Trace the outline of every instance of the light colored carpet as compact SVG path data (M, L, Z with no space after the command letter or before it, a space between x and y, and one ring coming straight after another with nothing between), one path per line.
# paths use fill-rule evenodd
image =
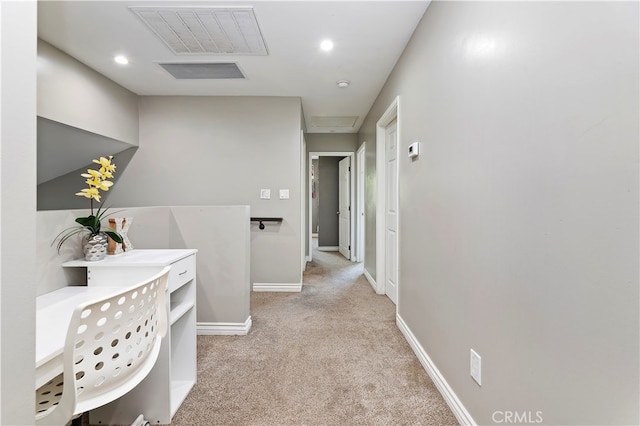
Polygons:
M302 293L251 293L252 328L247 336L198 336L198 382L174 418L172 424L176 426L213 425L235 426L242 425L450 425L458 423L395 324L395 307L386 296L376 295L362 274L362 265L349 262L338 253L314 251L314 261L307 266Z

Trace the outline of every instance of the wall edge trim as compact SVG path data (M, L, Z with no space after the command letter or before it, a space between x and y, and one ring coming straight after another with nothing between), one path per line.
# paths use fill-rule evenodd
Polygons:
M319 246L317 249L317 250L322 251L339 251L339 247L337 246Z
M380 294L378 291L377 283L376 282L367 270L368 269L364 269L363 272L363 273L365 277L372 287L376 294Z
M253 283L252 288L254 292L302 292L302 282L299 283Z
M253 323L250 315L244 323L209 322L198 322L196 325L197 335L247 335Z
M396 324L402 333L416 355L419 361L431 379L460 424L465 425L476 426L477 424L438 369L410 329L398 313L396 316Z

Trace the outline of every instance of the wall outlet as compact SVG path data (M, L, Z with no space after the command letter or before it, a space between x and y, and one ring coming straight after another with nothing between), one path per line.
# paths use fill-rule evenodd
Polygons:
M481 358L472 348L470 351L470 373L472 378L481 386Z
M418 156L419 154L419 148L420 144L419 142L415 142L411 144L410 144L408 148L408 157L410 158L414 158Z
M260 198L263 199L270 199L270 189L261 189L260 192Z

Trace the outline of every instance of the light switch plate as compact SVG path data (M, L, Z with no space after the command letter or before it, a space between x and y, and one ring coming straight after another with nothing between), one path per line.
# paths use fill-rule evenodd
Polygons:
M260 192L260 198L263 199L270 199L270 189L261 189Z
M280 199L289 199L289 190L287 189L280 189L279 194Z

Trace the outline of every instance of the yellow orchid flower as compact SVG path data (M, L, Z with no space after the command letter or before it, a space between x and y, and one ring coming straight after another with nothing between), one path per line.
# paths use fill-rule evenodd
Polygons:
M100 180L88 179L84 182L86 183L91 187L95 187L99 186L101 182Z
M105 180L99 182L95 185L97 189L103 190L104 191L108 191L109 189L113 184L113 182Z
M86 188L75 194L76 195L85 197L90 199L94 199L99 202L101 197L97 188Z
M109 156L109 158L102 157L101 156L99 160L93 160L94 163L102 165L101 166L100 172L106 171L111 172L115 171L116 166L111 163L111 158L112 160L113 156Z
M107 191L115 184L108 179L112 179L116 168L112 161L113 155L108 157L102 157L92 162L100 165L99 170L87 169L87 172L80 175L87 180L84 182L89 186L79 191L75 195L84 197L90 199L90 215L86 217L78 217L75 221L78 225L66 229L56 236L53 243L57 242L58 253L63 243L70 238L80 233L89 233L89 235L94 235L100 233L105 233L117 243L122 243L122 236L113 230L109 230L101 231L101 222L107 215L108 208L103 209L100 206L94 213L94 208L93 199L100 203L101 199L100 191Z
M89 173L85 173L81 174L82 177L89 178L98 179L102 179L102 173L96 170L91 169L87 169L87 172Z

